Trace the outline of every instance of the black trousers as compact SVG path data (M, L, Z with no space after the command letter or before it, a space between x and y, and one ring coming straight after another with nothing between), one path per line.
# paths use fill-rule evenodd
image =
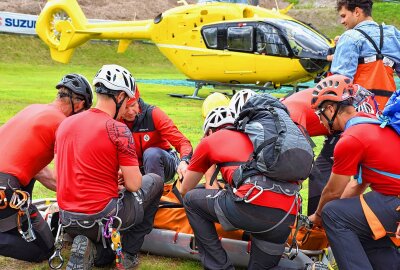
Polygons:
M153 173L158 175L162 178L164 182L167 182L174 178L176 171L180 161L179 157L177 155L176 151L167 151L157 147L150 147L144 151L143 156L143 162L142 173L145 174Z
M122 239L122 249L123 251L133 255L139 252L144 240L145 235L151 232L153 227L155 212L156 214L163 189L163 182L160 176L153 174L148 174L143 176L142 181L142 186L139 191L135 193L137 197L131 192L127 191L124 192L118 215L118 216L122 221L121 233ZM79 235L84 235L86 236L96 243L97 255L95 261L95 266L102 266L110 263L115 259L115 255L108 244L106 249L98 238L99 229L97 225L90 229L86 229L78 226L70 226L65 229L72 237Z
M323 223L337 263L340 270L400 270L400 251L394 247L390 239L386 237L376 240L372 239L372 234L362 209L359 197L353 197L353 198L334 200L325 205L322 212ZM379 193L373 191L364 195L366 201L368 205L376 215L387 231L395 232L397 228L397 223L400 219L400 213L395 210L400 204L400 199L394 196L385 196Z
M285 211L234 201L232 195L225 190L217 197L218 190L202 189L194 189L186 194L184 198L184 205L190 224L194 231L196 244L199 250L201 261L205 269L234 269L228 257L226 252L223 248L217 234L214 223L219 221L218 217L215 210L215 201L217 200L222 210L227 218L234 227L248 231L259 231L266 230L279 222L286 215ZM276 246L283 247L291 230L289 226L293 225L295 219L295 215L289 215L277 228L269 232L261 233L251 233L253 238L251 248L250 259L248 269L269 269L277 265L281 258L282 253L271 252Z
M33 230L37 239L31 242L26 242L21 236L16 227L6 232L0 232L0 255L30 262L40 262L47 259L52 255L54 242L54 238L50 229L35 206L31 205L29 209ZM7 208L0 211L0 219L8 217L16 213L18 211L7 206ZM21 187L21 189L27 192L32 196L32 191L34 186L35 180L32 180L29 185L25 187ZM10 200L12 192L11 190L7 190L7 199ZM28 225L26 220L22 225L22 229L25 231ZM4 175L0 175L0 177L5 178Z

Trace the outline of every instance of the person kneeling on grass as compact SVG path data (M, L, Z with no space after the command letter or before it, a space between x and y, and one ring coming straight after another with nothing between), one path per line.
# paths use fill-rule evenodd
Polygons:
M56 183L53 173L47 166L53 160L56 131L61 122L67 117L72 116L90 108L92 104L92 89L86 78L78 74L66 74L56 86L58 90L57 97L52 104L33 104L28 106L0 127L0 255L31 262L39 262L49 258L54 246L54 238L48 226L35 206L31 204L32 192L36 180L49 189L55 191Z
M223 178L226 182L225 189L196 189L195 187L211 165L227 162L243 162L253 153L253 145L247 134L229 129L233 127L234 119L232 110L225 107L217 107L209 113L204 122L204 133L206 137L202 139L195 151L188 168L187 173L179 190L184 196L184 205L190 224L193 229L202 264L205 269L234 269L225 251L222 246L213 222L221 223L225 230L242 229L251 232L260 232L251 234L253 238L248 269L268 269L277 265L284 250L284 244L290 232L290 225L294 224L296 210L290 206L294 204L295 196L288 196L269 191L265 191L260 194L252 191L244 201L244 196L252 188L254 184L243 184L232 194L233 174L238 165L222 167L221 171ZM263 176L257 175L252 178L262 181ZM276 223L280 223L272 231L265 230L273 227Z
M327 184L323 190L319 204L314 214L310 216L310 220L316 225L324 225L335 259L340 269L362 270L371 269L389 269L398 270L400 265L400 251L393 245L395 242L394 235L396 231L399 238L400 226L396 224L400 221L400 168L398 158L400 150L400 138L396 131L390 127L382 128L379 124L365 123L355 124L361 119L370 121L377 118L372 115L355 111L353 101L357 86L350 83L350 79L341 75L333 75L321 81L314 89L311 102L322 123L330 130L343 131L342 135L334 150L334 161L331 174ZM374 225L381 223L380 237L375 237ZM372 191L362 195L369 186ZM376 215L374 222L370 222L372 215ZM357 180L351 179L353 175L358 175Z
M145 235L150 233L163 188L163 182L160 176L153 174L142 175L139 168L132 135L128 127L123 123L117 121L125 111L127 100L135 96L135 81L128 70L120 66L114 65L104 65L96 75L93 82L97 95L97 102L96 107L69 119L62 124L57 132L55 153L56 167L58 176L57 197L60 209L60 218L63 227L74 239L67 269L90 269L93 264L100 266L111 263L115 257L108 242L113 242L112 248L116 251L118 258L117 267L131 269L138 265L138 253L143 243ZM122 177L118 181L119 169L122 173Z
M169 116L159 108L155 106L145 103L139 94L137 86L136 87L135 96L127 101L127 108L125 112L122 116L123 122L129 127L132 132L133 137L135 141L136 152L139 162L142 174L154 173L161 176L165 183L169 181L178 173L180 180L184 177L188 163L192 155L192 147L190 142L180 131Z

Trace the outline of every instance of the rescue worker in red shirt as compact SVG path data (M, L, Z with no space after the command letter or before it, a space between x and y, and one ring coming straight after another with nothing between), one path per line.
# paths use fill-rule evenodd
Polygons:
M138 265L138 253L142 245L144 238L152 229L154 218L163 189L163 182L159 176L155 174L142 175L139 168L133 137L127 126L123 123L117 121L125 111L127 100L134 97L135 91L135 82L130 72L121 66L115 65L104 65L98 72L93 81L97 95L97 103L95 107L83 113L70 118L63 122L57 130L55 156L57 175L57 198L60 209L60 219L63 227L74 239L68 264L66 269L91 269L92 265L101 266L109 263L115 258L109 246L104 244L110 236L117 253L118 261L117 268L132 269ZM121 169L122 179L118 174Z
M88 109L92 104L92 92L91 87L85 77L77 74L67 74L56 86L58 92L56 100L50 104L32 104L21 111L0 127L0 186L0 255L31 262L37 262L50 258L54 243L54 238L48 226L35 206L31 205L32 191L36 180L52 191L56 191L56 181L51 170L46 166L52 161L54 153L55 133L61 122L67 117Z
M331 67L332 74L339 74L350 78L354 83L362 86L375 94L380 109L383 109L389 98L396 89L394 78L394 70L399 69L400 61L400 31L393 26L389 25L379 25L372 19L372 12L373 0L337 0L337 10L341 19L341 23L345 26L346 30L341 36L336 48Z
M400 220L400 212L395 210L400 206L400 181L392 176L381 174L384 172L399 175L400 169L397 156L400 150L400 139L396 131L388 127L383 128L375 124L361 124L348 127L355 116L375 117L368 114L357 113L353 105L353 97L359 85L352 85L350 79L341 75L333 75L323 80L314 88L313 97L311 102L322 123L329 129L337 131L344 131L334 150L334 162L331 175L327 184L323 191L317 210L309 219L316 225L321 225L321 220L325 229L337 263L340 269L399 269L400 261L400 252L394 247L389 234L384 233L380 239L374 240L369 222L369 215L365 215L364 211L369 207L376 216L387 232L396 232L397 224ZM369 186L372 191L360 198ZM351 178L359 174L357 181ZM362 201L366 201L367 206L363 205Z
M311 137L318 136L325 136L324 143L320 153L316 159L309 177L308 196L308 215L313 214L317 208L322 191L330 176L333 162L333 150L340 136L340 132L331 134L328 129L324 127L311 107L310 101L314 90L311 88L293 94L283 100L282 102L289 110L291 119L306 133Z
M140 97L138 89L136 88L135 96L128 101L126 111L123 115L123 121L130 129L134 137L136 150L141 170L143 174L154 173L160 176L166 182L172 179L177 172L181 180L184 176L193 151L190 141L182 134L167 114L157 107L146 103ZM179 152L179 159L177 152Z
M290 228L295 219L296 210L292 206L296 197L264 190L261 195L257 189L248 196L248 204L236 195L241 194L242 197L254 186L250 184L242 184L234 194L231 187L233 174L237 166L221 167L222 178L227 182L226 189L194 189L211 165L225 162L246 161L253 150L253 146L247 134L225 128L235 123L232 112L229 108L217 107L206 118L203 126L205 137L201 141L196 149L189 165L187 173L180 188L180 192L184 195L184 205L190 224L193 229L202 264L205 269L234 269L222 246L215 229L214 222L220 223L225 230L242 229L252 233L252 240L250 260L248 265L249 269L268 269L278 264L284 251L284 246L291 229ZM276 228L267 232L267 230L279 223Z
M309 137L320 136L325 136L324 143L319 155L316 159L309 177L308 208L308 215L314 214L318 205L322 191L326 184L330 176L333 163L333 153L335 146L339 139L341 132L337 132L329 130L322 124L312 108L310 102L314 89L310 88L293 94L283 100L282 102L288 109L292 120L306 133L308 133ZM371 92L366 91L362 92L360 91L357 95L357 102L354 104L357 111L362 111L369 114L376 114L378 110L377 105Z

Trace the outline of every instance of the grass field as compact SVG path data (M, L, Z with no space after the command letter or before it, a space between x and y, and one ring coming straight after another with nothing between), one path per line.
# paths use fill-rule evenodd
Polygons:
M47 47L37 38L28 36L0 35L1 44L0 54L0 126L23 108L32 103L50 103L54 99L56 91L54 87L65 73L80 73L91 79L100 67L104 64L113 63L121 65L130 70L137 79L186 79L183 75L165 59L153 45L139 44L133 44L127 52L122 55L116 53L117 43L89 43L77 49L71 63L66 65L56 63L51 60ZM171 98L166 93L190 93L194 90L190 87L147 84L139 84L140 92L146 102L159 106L171 117L179 128L191 141L196 147L201 136L201 129L203 120L201 116L201 101ZM140 269L201 269L200 263L191 261L142 254ZM48 269L47 262L36 264L25 263L0 256L0 269ZM386 6L382 4L383 10L375 13L384 18L392 18L396 24L400 24L397 14L389 4ZM37 184L34 190L34 198L55 197L54 193ZM314 138L317 145L315 153L319 153L323 138ZM307 197L307 180L303 188L302 193L305 206ZM204 97L208 95L212 89L204 89L200 92L200 96ZM68 250L64 250L63 254L68 254ZM331 33L326 33L330 36L335 36Z
M71 72L80 73L91 79L103 63L117 63L129 69L137 79L185 79L182 75L162 56L154 46L142 44L135 45L123 56L116 53L116 43L89 43L78 49L70 64L64 65L52 62L49 58L47 49L39 39L33 37L8 35L0 35L0 39L5 46L1 47L0 62L0 113L0 125L4 124L11 117L27 105L34 103L49 103L54 99L56 91L54 87L64 74ZM194 146L198 144L201 134L203 120L201 116L201 101L175 98L168 97L167 93L191 93L193 89L189 87L183 87L148 84L139 84L141 96L149 103L155 104L167 112L182 132L190 139ZM164 269L172 267L176 269L201 269L200 264L192 261L172 259L142 254L140 269ZM6 258L0 256L0 269L48 269L47 262L39 264L29 264ZM56 195L37 183L34 190L34 198L54 197ZM200 96L204 97L208 95L212 89L205 89L200 92ZM306 196L307 189L303 188L302 193ZM317 138L317 144L320 145L321 140ZM64 254L68 254L68 251L64 250Z

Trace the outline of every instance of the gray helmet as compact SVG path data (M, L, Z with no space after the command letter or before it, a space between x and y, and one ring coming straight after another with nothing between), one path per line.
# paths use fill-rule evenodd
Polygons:
M57 89L64 87L70 90L74 93L78 95L83 96L85 101L85 109L89 109L92 105L93 101L93 95L91 86L87 79L83 76L79 74L66 74L56 86Z

